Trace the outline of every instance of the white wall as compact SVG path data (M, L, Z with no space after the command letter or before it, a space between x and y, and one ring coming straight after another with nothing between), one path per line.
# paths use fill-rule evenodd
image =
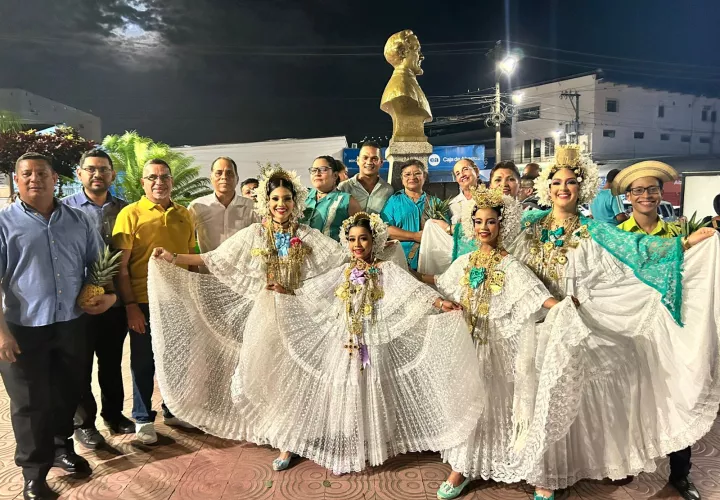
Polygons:
M720 100L710 98L617 84L609 82L599 82L597 88L594 114L590 119L595 122L593 152L595 159L640 158L650 156L673 155L704 155L720 151L720 135L713 130L719 125L711 121L711 110L720 111ZM616 99L618 104L618 112L607 112L606 103L608 99ZM615 138L603 137L603 130L615 130ZM707 106L710 110L707 114L707 121L702 121L702 110ZM659 106L664 106L664 117L659 117ZM634 137L636 131L645 134L642 139ZM701 138L710 138L710 144L700 143ZM682 136L690 136L690 142L682 142ZM670 140L661 140L661 134L667 134Z
M100 118L72 107L20 89L0 89L0 110L9 111L17 115L23 123L30 125L47 126L66 124L73 127L84 137L98 142L102 140L101 122Z
M554 138L552 132L565 128L560 123L567 123L575 120L575 112L571 101L566 98L561 98L561 93L576 91L580 94L580 134L587 134L591 131L583 117L591 115L595 108L595 95L596 75L587 75L585 76L519 89L513 94L522 94L523 98L521 103L516 104L518 110L534 106L540 106L540 117L537 119L518 121L517 116L513 117L512 128L512 138L503 141L503 160L511 159L520 164L531 162L531 158L527 158L523 154L524 141L537 139L541 140L541 158L532 157L532 161L539 163L552 159L545 150L545 138ZM531 154L534 153L534 145L531 149Z
M297 171L304 183L310 186L310 179L308 170L317 156L328 155L341 159L343 149L348 146L345 136L308 139L289 139L250 143L223 144L200 146L194 146L174 147L173 150L192 156L201 167L200 176L209 177L211 164L218 156L228 156L236 162L240 181L250 177L258 178L259 172L258 163L278 163L285 169Z

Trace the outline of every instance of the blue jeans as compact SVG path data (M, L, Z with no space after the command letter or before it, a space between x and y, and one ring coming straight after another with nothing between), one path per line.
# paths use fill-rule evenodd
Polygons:
M138 423L147 423L154 422L157 412L152 409L152 398L154 387L155 368L149 317L149 304L138 304L147 320L145 335L130 329L131 370L133 383L133 401L132 418ZM164 416L173 417L163 402L162 407Z

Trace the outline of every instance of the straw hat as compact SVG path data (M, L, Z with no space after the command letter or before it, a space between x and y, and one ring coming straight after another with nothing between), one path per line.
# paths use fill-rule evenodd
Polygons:
M626 193L629 187L635 180L645 177L657 177L662 183L676 180L679 176L678 172L668 164L658 161L650 160L637 163L623 169L615 178L611 187L613 195L618 195Z

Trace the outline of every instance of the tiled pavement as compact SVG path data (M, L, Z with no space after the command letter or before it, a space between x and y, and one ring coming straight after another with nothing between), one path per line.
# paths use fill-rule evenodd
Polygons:
M277 451L245 443L227 441L199 433L170 429L159 422L160 444L150 447L138 443L133 436L110 436L104 427L99 427L109 442L105 449L93 452L76 447L93 465L93 475L88 479L75 479L56 468L51 471L50 485L65 499L102 500L118 499L167 500L262 499L285 500L323 499L330 500L431 500L450 468L441 463L437 454L411 454L394 458L381 467L368 470L364 473L337 477L306 459L299 460L287 471L274 472L270 465ZM574 499L608 499L627 500L680 498L666 484L669 463L663 459L656 473L641 475L625 485L608 484L597 482L582 482L556 496L557 500ZM706 500L720 500L720 423L716 423L711 433L693 447L693 479ZM22 480L20 471L13 463L14 443L9 414L9 399L0 383L0 500L21 498ZM462 498L466 500L507 500L532 498L532 489L524 485L506 485L476 481ZM126 416L131 402L131 389L126 346L125 366ZM156 392L155 404L159 407L160 398ZM97 395L96 380L93 387Z

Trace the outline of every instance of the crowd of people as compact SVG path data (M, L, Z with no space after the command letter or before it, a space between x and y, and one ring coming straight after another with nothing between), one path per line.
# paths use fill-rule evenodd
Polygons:
M609 175L601 191L597 167L572 147L560 148L553 166L527 165L523 173L510 161L496 164L485 187L475 162L462 158L452 169L460 191L445 213L435 209L441 201L424 190L429 176L424 163L414 160L401 165L402 188L397 191L378 175L383 156L377 143L365 143L357 156L358 174L349 178L344 164L330 156L318 156L309 168L311 188L304 187L296 173L269 166L241 183L234 160L222 156L211 164L212 194L196 199L186 208L172 201L173 178L169 165L161 159L148 160L142 174L143 198L129 204L110 193L116 174L111 157L99 148L83 154L76 171L83 190L57 201L51 158L31 152L18 158L15 169L16 201L0 212L0 272L4 305L0 317L0 372L10 399L17 465L23 469L25 499L55 498L45 479L52 466L83 476L92 472L87 460L75 453L74 442L94 450L105 442L95 425L98 407L90 388L93 363L97 356L101 416L112 433L131 434L148 446L158 442L152 398L157 377L165 423L279 448L273 469L286 470L295 456L304 456L339 474L362 470L403 452L437 450L454 470L436 493L440 499L457 498L471 480L479 478L534 484L539 500L582 479L620 478L655 469L655 459L670 453L670 482L686 500L701 498L690 478L690 446L710 429L720 405L720 241L709 226L687 235L657 216L664 183L678 176L668 164L645 161ZM76 299L105 246L121 252L118 275L104 293L79 307ZM124 416L121 359L128 334L133 388L132 418ZM615 203L624 193L634 209L629 217ZM592 219L579 213L582 204L591 204Z

